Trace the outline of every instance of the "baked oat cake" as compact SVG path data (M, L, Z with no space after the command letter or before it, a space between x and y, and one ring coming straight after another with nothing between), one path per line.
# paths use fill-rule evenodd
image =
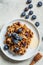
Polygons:
M7 31L5 35L5 37L4 44L8 46L9 50L13 52L18 55L25 55L23 54L27 51L25 50L29 47L32 37L33 39L33 32L24 24L19 23L21 22L17 22L15 23L14 23L11 25L7 27Z

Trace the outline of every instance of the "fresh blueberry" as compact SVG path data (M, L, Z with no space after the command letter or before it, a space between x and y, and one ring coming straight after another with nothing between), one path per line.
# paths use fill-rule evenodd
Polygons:
M8 44L7 46L6 44L4 47L4 50L8 50L9 48Z
M26 4L28 4L32 2L32 0L27 0Z
M11 37L11 33L7 35L9 36L7 37Z
M23 17L27 14L24 12L23 12L21 13L21 17Z
M25 12L28 11L28 7L27 6L24 10Z
M40 0L37 5L37 7L41 7L42 6L42 2Z
M17 33L21 33L22 32L22 28L19 28L17 31Z
M18 40L12 38L12 40L14 44L18 44Z
M19 43L17 42L22 40L22 36L21 38L17 33L13 33L12 36L12 38L13 42L17 43ZM21 30L20 28L19 32L23 31Z
M20 35L19 40L20 41L23 39Z
M19 50L19 48L17 46L14 50L14 52L18 52Z
M32 15L33 13L33 11L29 11L29 15Z
M14 38L17 39L19 38L19 35L17 33Z
M34 20L36 19L36 15L33 15L31 19Z
M18 40L19 37L17 33L12 33L12 37Z
M28 19L29 17L29 15L27 15L26 14L25 19Z
M33 8L33 5L31 3L28 7L29 9Z
M36 22L35 25L37 27L41 24L38 22Z
M12 37L16 37L14 36L18 33L12 33Z

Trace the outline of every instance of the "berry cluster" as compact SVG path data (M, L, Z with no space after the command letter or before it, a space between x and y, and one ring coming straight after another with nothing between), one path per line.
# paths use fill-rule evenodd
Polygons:
M31 10L33 7L32 0L27 0L26 3L28 6L27 8L26 6L24 10L21 14L21 17L25 17L25 19L29 19L29 16L32 15L31 18L31 20L35 20L37 18L36 15L34 15L32 10ZM42 6L42 2L40 0L37 4L37 7L41 7ZM37 22L34 24L38 27L39 26L39 22ZM26 12L30 9L29 13L27 15ZM29 4L30 5L28 5L28 4Z

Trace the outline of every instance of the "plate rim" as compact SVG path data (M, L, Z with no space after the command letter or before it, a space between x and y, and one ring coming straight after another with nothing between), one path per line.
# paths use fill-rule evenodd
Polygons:
M3 27L1 31L3 30L4 27L9 23L9 24L15 21L21 20L19 21L25 21L31 24L36 30L38 34L39 38L39 42L38 49L37 47L35 54L34 52L30 58L34 55L37 54L38 51L40 46L40 34L38 30L35 26L30 20L20 19L16 19L14 20L13 20L9 22L6 23ZM29 58L21 59L14 59L5 54L3 50L2 49L1 47L1 51L9 58L13 60L20 61L22 61L27 59ZM1 32L0 33L1 35Z

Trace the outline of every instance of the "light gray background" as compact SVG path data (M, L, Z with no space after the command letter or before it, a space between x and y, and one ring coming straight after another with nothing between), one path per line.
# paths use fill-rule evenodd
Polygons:
M0 30L5 23L13 20L18 18L20 18L20 15L23 12L24 9L27 5L26 5L26 0L0 0ZM38 1L40 1L40 0L32 0L32 3L33 3L33 8L32 9L34 11L34 14L36 14L37 18L35 21L33 21L33 25L36 21L39 21L40 22L40 26L38 27L38 30L39 30L41 37L43 36L43 6L41 8L38 8L36 6ZM7 58L1 51L0 49L0 65L2 64L2 65L29 65L29 63L30 63L32 58L25 61L22 61L22 62L16 62L16 61L13 61ZM43 65L43 58L38 62L35 65ZM41 45L40 50L43 52L43 44ZM43 0L41 0L43 2ZM32 20L30 19L31 17L29 19ZM28 12L27 13L28 13ZM43 42L42 43L43 43Z

